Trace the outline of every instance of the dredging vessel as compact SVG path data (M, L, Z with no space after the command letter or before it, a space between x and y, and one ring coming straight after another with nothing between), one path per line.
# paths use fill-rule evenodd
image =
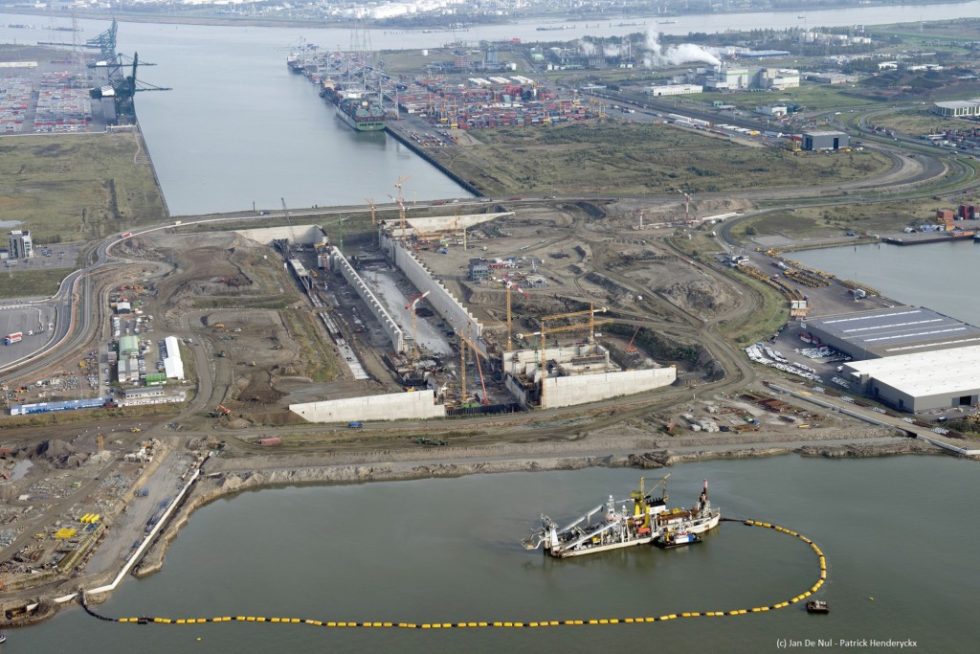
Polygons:
M655 527L657 532L656 543L661 546L674 547L701 541L699 535L717 527L720 522L720 510L712 507L708 495L708 483L705 479L701 493L696 504L690 509L677 508L658 513L655 520ZM691 535L695 538L686 538Z
M521 542L526 550L542 548L545 553L556 558L565 558L629 547L656 543L664 547L676 547L701 541L699 535L717 526L720 521L720 511L712 508L707 496L707 481L697 503L690 509L679 509L668 510L666 484L669 474L656 484L664 486L662 496L655 497L645 491L643 477L637 490L633 491L628 499L617 501L613 496L562 528L546 515L541 515L541 526Z

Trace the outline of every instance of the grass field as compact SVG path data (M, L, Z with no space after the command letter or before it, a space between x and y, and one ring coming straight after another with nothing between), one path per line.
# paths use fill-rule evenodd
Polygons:
M900 133L915 136L938 133L953 129L970 130L976 127L976 123L965 119L949 118L944 118L930 112L926 107L918 109L877 115L868 120L874 126L894 130Z
M134 133L25 136L0 138L0 219L16 219L32 231L36 242L83 241L99 238L114 231L127 229L134 225L157 222L167 218L163 201L149 165L133 163L139 147Z
M887 169L888 162L878 154L867 152L840 153L834 156L801 157L778 149L745 146L664 125L589 122L553 128L517 128L494 130L475 130L469 133L480 143L433 152L447 166L488 194L538 193L546 195L575 194L601 194L646 195L681 190L704 192L797 185L804 179L811 185L818 186L870 176Z
M789 211L776 211L748 219L737 224L732 231L733 235L741 240L755 236L783 235L792 238L839 237L849 230L874 234L900 231L909 224L933 222L936 210L942 208L955 208L953 204L929 198L896 202L886 202L869 205L846 205L826 207L804 207ZM972 205L979 202L980 195L967 196L958 202Z
M57 291L62 280L70 273L73 269L51 269L43 270L8 272L0 272L0 298L21 297L49 297Z

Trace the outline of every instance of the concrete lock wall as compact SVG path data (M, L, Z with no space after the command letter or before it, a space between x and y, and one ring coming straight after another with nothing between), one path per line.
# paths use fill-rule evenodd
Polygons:
M395 264L421 292L430 291L426 299L446 322L455 329L463 329L465 334L475 343L480 344L483 326L452 294L412 253L392 239L385 238L382 247L390 253Z
M296 225L291 228L287 226L245 229L234 230L236 234L265 245L270 245L276 240L286 240L300 244L313 244L319 242L325 236L319 225Z
M289 406L290 410L310 422L338 422L411 419L425 419L445 416L445 405L435 404L435 395L433 390L406 392L295 404Z
M354 269L338 248L334 247L331 250L331 258L347 282L355 289L359 296L366 304L380 324L391 342L396 352L404 352L404 335L401 329L393 319L385 308Z
M417 232L421 234L451 230L459 230L464 229L499 218L513 215L513 212L499 212L486 214L469 214L457 216L446 216L411 218L406 219L407 224Z
M615 397L639 393L669 385L676 380L676 369L672 366L664 368L549 378L545 381L543 408L554 408L598 401Z

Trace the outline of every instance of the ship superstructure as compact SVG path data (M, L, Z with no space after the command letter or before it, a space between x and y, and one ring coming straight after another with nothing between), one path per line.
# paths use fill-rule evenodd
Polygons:
M564 558L647 544L673 547L699 542L699 535L716 527L720 522L720 511L712 507L708 498L707 480L696 504L690 509L667 509L668 494L665 488L669 473L656 485L664 487L662 495L657 497L647 493L641 477L639 488L631 493L629 499L617 501L613 496L563 527L547 516L541 515L541 526L522 542L525 549L532 550L540 547L550 556Z
M558 559L651 543L658 534L655 529L656 516L666 510L667 495L665 489L662 496L654 497L645 491L643 478L641 478L639 488L631 493L629 499L618 501L611 495L605 502L587 512L561 529L553 520L545 515L541 516L542 526L523 541L524 548L531 550L541 547L548 554ZM660 482L665 484L668 475Z

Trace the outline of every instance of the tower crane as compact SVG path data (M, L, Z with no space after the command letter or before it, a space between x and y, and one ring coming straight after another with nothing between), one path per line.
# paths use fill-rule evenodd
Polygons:
M692 200L692 196L686 192L680 189L679 193L683 196L685 200L684 204L685 208L685 218L686 222L690 223L690 203Z
M284 214L286 218L289 229L290 237L290 241L294 244L296 243L296 239L294 229L292 224L291 217L284 198L281 197L281 202ZM291 252L291 247L288 243L286 248L287 254Z
M365 198L365 202L368 204L370 211L371 218L371 222L372 226L376 226L376 206L374 200L370 198Z
M523 295L526 299L529 297L527 292L519 286L508 277L504 277L503 282L505 286L506 302L507 347L507 352L513 351L512 336L512 302L511 295L512 289L515 289Z
M405 309L410 311L412 327L412 334L414 346L413 353L413 359L417 360L420 350L419 343L417 337L417 318L416 309L419 302L430 294L431 290L426 292L417 294L413 297L405 307Z
M401 176L396 181L394 185L398 193L396 200L399 206L399 210L400 228L401 228L403 237L404 237L406 226L406 214L403 189L405 182L409 180L409 177L405 176Z
M541 323L540 331L531 335L541 335L540 362L541 388L539 405L544 408L545 402L547 371L546 338L548 334L553 334L577 331L588 330L590 343L594 342L596 325L612 322L611 320L595 320L595 313L604 313L608 310L605 306L596 310L591 304L589 310L543 316L539 319ZM549 327L548 322L566 319L587 317L587 322L561 326Z

